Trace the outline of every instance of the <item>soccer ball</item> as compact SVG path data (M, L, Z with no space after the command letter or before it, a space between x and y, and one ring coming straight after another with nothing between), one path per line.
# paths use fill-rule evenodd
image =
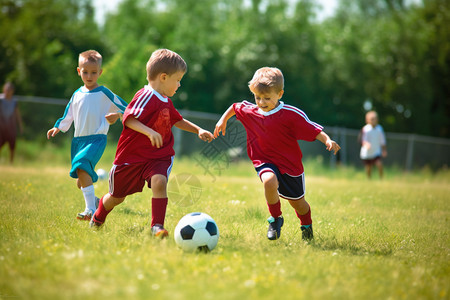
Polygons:
M106 180L108 177L108 173L103 169L99 169L95 172L97 173L99 179L102 180Z
M187 252L201 251L208 252L214 249L218 243L219 235L219 231L216 223L209 215L199 212L195 212L186 215L179 221L175 229L174 238L177 245L183 250Z

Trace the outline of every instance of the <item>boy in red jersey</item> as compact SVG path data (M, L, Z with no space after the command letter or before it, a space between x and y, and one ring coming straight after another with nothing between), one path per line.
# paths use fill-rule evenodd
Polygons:
M148 84L138 91L126 109L123 118L124 127L119 140L114 163L109 176L109 193L103 196L96 211L91 220L91 226L101 226L109 212L117 205L123 202L127 195L142 191L146 181L153 192L152 205L151 231L153 235L162 238L169 234L164 227L165 214L168 201L166 188L169 175L172 167L174 154L174 137L171 130L173 125L183 130L196 133L200 139L210 142L214 138L211 133L184 119L174 107L169 97L172 97L180 86L180 82L187 69L185 61L175 52L165 49L159 49L152 53L146 67Z
M247 133L247 152L264 186L265 196L270 214L267 236L269 240L275 240L279 238L284 221L281 210L280 196L288 200L300 220L303 240L312 240L313 234L310 205L305 201L304 171L301 158L302 154L297 140L313 141L318 140L325 144L328 151L334 151L335 155L341 147L322 131L323 127L309 120L305 113L297 108L286 104L280 100L284 92L284 80L282 72L276 68L265 67L257 70L249 84L250 91L254 94L256 105L246 101L235 103L226 110L216 125L213 137L219 136L220 132L225 135L227 122L234 114L245 128Z

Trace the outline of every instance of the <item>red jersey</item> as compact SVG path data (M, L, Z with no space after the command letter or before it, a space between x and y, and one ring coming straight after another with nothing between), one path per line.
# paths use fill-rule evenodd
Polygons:
M152 159L169 158L175 154L173 147L174 143L174 137L171 130L172 126L183 118L179 112L174 107L172 101L168 98L164 97L154 90L148 84L136 93L133 99L127 107L123 116L123 124L129 118L136 118L137 120L161 134L163 142L163 146L159 148L152 146L150 139L145 135L124 126L123 130L119 139L114 165L140 163L145 162Z
M323 128L321 125L310 121L304 112L293 106L287 105L280 101L279 105L274 109L268 112L264 112L256 105L246 101L233 104L234 111L238 120L242 123L246 130L247 136L247 153L256 168L264 163L271 163L277 166L282 174L286 173L292 176L300 176L304 171L302 163L302 153L297 140L314 141Z

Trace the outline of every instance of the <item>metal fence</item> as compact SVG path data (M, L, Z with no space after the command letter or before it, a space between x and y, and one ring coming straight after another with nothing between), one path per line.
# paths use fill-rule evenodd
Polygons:
M450 163L450 139L439 138L420 135L386 132L388 156L383 161L386 166L394 166L407 171L428 167L434 170L448 167ZM175 150L178 155L190 155L199 160L200 164L213 164L217 167L246 157L246 133L240 122L233 118L229 120L226 136L216 139L213 143L207 144L194 136L190 133L182 131L174 127L173 132L175 136ZM325 162L333 166L339 163L345 165L362 166L359 156L360 146L358 142L359 130L346 128L325 126L324 131L341 146L341 151L335 156L326 151L324 145L318 141L312 142L299 141L305 159L322 156ZM33 124L37 128L48 128L51 124L44 118L36 117L35 114L45 114L48 120L48 111L41 104L64 106L68 103L68 99L60 99L26 96L15 96L24 105L33 105L31 110L36 121L43 120L44 124ZM181 114L187 119L212 132L216 123L221 116L217 114L180 110ZM120 135L119 127L113 125L112 135ZM57 113L51 117L53 123L61 115ZM58 107L57 111L62 115L63 109Z
M434 170L444 168L450 165L450 139L439 138L420 135L386 132L388 156L382 162L387 166L394 166L408 171L425 167L429 167ZM218 139L211 144L205 145L201 140L188 136L191 134L174 128L175 140L175 149L178 154L185 155L199 153L206 159L232 160L246 157L246 133L240 122L233 118L228 123L226 136ZM338 163L345 165L363 166L359 157L360 147L358 137L360 130L337 127L331 127L325 126L324 131L342 147L336 156L329 153L325 148L323 144L317 141L311 142L299 141L304 158L322 156L332 167ZM180 111L185 118L207 129L212 130L221 115L188 111Z

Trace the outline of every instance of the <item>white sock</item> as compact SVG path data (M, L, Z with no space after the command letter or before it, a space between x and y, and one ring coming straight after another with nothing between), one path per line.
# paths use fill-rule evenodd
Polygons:
M83 193L85 200L86 205L86 209L91 209L89 210L95 211L96 210L95 201L95 193L94 186L92 185L89 186L84 188L80 188Z

